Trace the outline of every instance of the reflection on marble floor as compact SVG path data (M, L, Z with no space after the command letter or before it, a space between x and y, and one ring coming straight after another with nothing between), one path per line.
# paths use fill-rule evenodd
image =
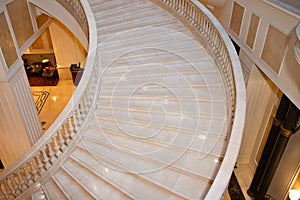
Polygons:
M237 168L234 169L235 174L241 188L243 193L246 200L249 200L253 199L251 197L247 195L247 191L250 186L252 179L254 175L254 172L252 172L249 166L244 164L237 165Z
M51 125L59 115L71 97L76 87L73 84L72 80L60 80L57 85L58 86L35 86L31 87L32 92L33 91L45 91L49 92L49 95L39 115L40 120L42 124L44 124L43 128L45 132Z
M245 200L249 200L253 199L251 197L247 195L247 191L251 183L252 179L254 175L254 174L251 170L249 166L245 164L241 165L237 165L237 166L234 170L234 172L240 187L243 193ZM226 189L226 193L224 197L224 200L236 200L231 198L230 197L229 193Z

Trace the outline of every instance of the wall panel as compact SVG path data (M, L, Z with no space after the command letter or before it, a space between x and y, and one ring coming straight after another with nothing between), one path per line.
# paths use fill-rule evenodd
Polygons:
M16 61L18 57L17 53L12 37L11 33L9 29L8 22L7 24L6 18L4 13L0 13L0 22L1 26L0 37L0 45L5 61L8 68Z
M27 0L15 0L13 1L7 5L7 9L10 19L14 32L18 45L20 48L34 33L31 18L28 7L27 2Z

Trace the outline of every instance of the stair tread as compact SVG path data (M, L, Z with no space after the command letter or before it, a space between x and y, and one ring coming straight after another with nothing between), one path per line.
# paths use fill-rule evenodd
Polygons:
M119 0L115 0L113 1L99 1L92 3L91 2L92 9L95 14L109 13L110 12L116 11L122 9L126 9L126 8L134 6L136 4L142 4L146 2L143 0L139 1L141 2L134 0L125 0L127 1Z
M142 134L139 132L132 132L123 129L118 126L113 124L110 126L103 124L97 126L92 127L83 135L108 143L112 142L116 145L123 148L133 152L137 152L144 151L149 152L158 148L163 148L168 146L173 149L186 150L186 153L193 153L198 155L198 157L210 157L213 159L224 156L228 140L223 136L212 136L204 134L188 134L181 132L171 132L165 131L155 132L151 132L149 137L145 137L146 134Z
M89 199L94 199L91 195L86 192L76 181L65 172L61 169L55 173L52 177L53 179L60 188L65 195L68 199L72 199L76 200L76 199L80 200L84 199L88 200Z
M121 151L116 152L108 147L98 145L94 146L92 141L92 143L86 140L81 143L82 144L81 148L85 148L88 152L92 153L94 157L101 160L108 168L117 169L122 172L126 173L135 174L147 180L168 188L170 190L189 199L196 199L202 191L200 190L206 190L209 185L211 184L209 180L198 177L187 175L183 173L177 172L176 170L168 168L167 166L160 166L156 163L150 162L146 162L134 156L127 156L126 154L126 159L123 158L124 154L121 154ZM178 186L184 183L199 187L198 190L189 191L188 187L184 189ZM164 173L165 177L160 176ZM181 178L181 181L177 180ZM139 185L138 183L133 185Z
M100 157L103 156L103 158L108 159L119 164L120 165L130 172L141 171L141 172L154 171L157 169L161 169L161 166L168 167L175 169L181 173L195 178L205 182L212 180L215 175L217 169L219 168L222 161L222 158L211 156L207 154L205 155L198 154L189 150L185 149L181 149L169 147L163 148L157 147L158 151L149 151L146 149L144 154L143 149L138 150L141 152L137 152L129 151L128 149L119 147L110 141L105 142L93 137L85 136L82 142L79 146L87 150ZM140 163L147 163L146 165L136 166L130 165L130 163ZM125 158L121 156L126 156Z
M71 157L79 163L81 164L98 176L109 181L113 184L117 185L121 189L132 195L133 199L143 199L147 198L152 199L161 199L161 198L165 199L169 196L174 196L178 199L181 199L180 195L174 193L174 191L171 191L166 188L162 188L155 183L148 179L144 176L140 174L129 173L125 170L117 166L112 165L110 162L102 158L100 158L83 148L79 147L72 153ZM150 190L145 191L144 188L148 188Z
M224 116L222 119L221 117L215 118L204 118L198 119L193 116L185 115L174 116L170 115L160 115L156 114L157 118L153 119L146 114L139 114L133 113L129 114L126 112L122 112L115 110L105 112L103 111L96 111L98 123L103 123L103 121L112 122L120 128L134 133L142 132L144 134L153 133L162 130L166 130L170 129L177 133L178 132L184 132L208 134L218 135L223 136L227 136L227 128L228 118ZM157 130L158 131L152 131L150 130Z
M40 189L33 194L32 193L31 198L28 198L28 200L30 199L31 200L48 200L47 196L46 196L44 191L42 187L41 189Z
M48 179L46 183L43 185L43 189L45 192L46 196L50 199L61 199L59 200L67 199L67 198L58 186L53 180L54 179Z
M146 1L146 2L141 3L142 1L140 3L134 2L130 4L130 6L128 5L124 7L117 7L119 8L112 10L115 12L97 12L95 8L94 11L95 19L98 21L102 21L106 19L112 20L120 18L121 16L128 15L132 13L134 13L146 10L150 7L150 9L154 5L150 3Z
M100 177L94 175L93 173L82 166L78 165L76 162L71 159L70 159L62 165L62 168L80 184L87 191L95 198L98 199L131 199L131 197L125 194L117 188L114 187Z

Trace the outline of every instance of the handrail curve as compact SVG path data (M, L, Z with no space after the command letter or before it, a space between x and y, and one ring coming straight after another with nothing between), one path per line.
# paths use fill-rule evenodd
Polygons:
M77 137L84 124L84 120L88 117L93 110L94 101L95 101L98 84L97 83L100 69L97 60L97 33L95 20L87 0L55 0L60 3L64 1L64 7L69 6L68 10L74 11L72 14L81 25L89 39L89 46L88 53L85 65L84 73L78 86L74 92L72 97L67 104L62 112L41 138L19 159L11 166L0 173L0 199L8 199L23 198L24 195L29 189L38 184L47 173L46 172L51 170L54 166L61 158Z

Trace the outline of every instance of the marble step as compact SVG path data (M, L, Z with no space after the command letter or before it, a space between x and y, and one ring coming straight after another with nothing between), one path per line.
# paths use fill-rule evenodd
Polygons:
M131 171L138 170L142 172L152 171L152 168L157 169L161 169L161 166L167 166L180 173L182 173L188 176L192 176L205 181L206 182L212 180L216 173L216 169L219 168L222 161L222 157L218 157L207 154L203 155L187 148L185 149L172 146L160 145L151 141L141 140L138 142L146 144L143 148L137 149L135 151L131 151L125 146L119 146L112 140L110 140L110 132L98 132L98 134L103 135L104 140L100 140L100 136L90 136L96 133L89 133L90 135L85 134L84 139L80 146L88 150L92 150L90 147L94 149L92 152L96 153L105 158L111 159L107 154L109 150L116 153L115 157L111 157L112 161L121 164L126 170ZM127 162L145 163L145 165L129 166ZM158 151L151 151L150 148L155 149ZM126 156L119 160L119 156ZM132 143L138 140L132 139ZM126 159L128 156L128 162ZM101 154L103 150L103 155Z
M61 190L53 179L48 179L46 183L43 186L43 190L45 191L45 195L49 198L48 199L54 200L55 199L64 200L68 199Z
M154 182L160 183L161 186L168 187L170 191L173 191L188 199L199 199L199 195L204 194L210 186L211 180L206 179L202 177L194 175L190 172L184 171L167 162L160 162L154 158L151 159L143 155L131 154L127 151L102 143L97 142L93 139L89 139L85 137L80 145L91 153L98 158L107 160L113 168L117 167L122 169L126 172L141 175L145 175L146 177ZM174 155L174 151L170 151L172 152L167 152L168 156L164 158L170 158L170 153ZM188 158L185 156L184 161L189 162ZM189 187L185 187L185 185L189 185Z
M119 78L109 79L104 79L106 78L101 79L102 84L115 84L115 88L117 89L119 84L120 85L124 85L139 84L141 88L142 87L153 84L159 85L164 87L167 88L168 84L176 83L181 84L200 84L198 83L205 84L217 84L215 83L221 84L221 81L217 73L206 73L205 76L201 76L198 74L189 74L182 76L181 76L177 74L169 74L171 75L165 77L159 76L151 76L151 74L149 74L147 78L141 77L131 77L127 78L127 74L124 75ZM105 77L105 73L104 71L104 75ZM213 98L208 98L211 99Z
M158 15L151 17L145 17L142 19L144 20L138 19L135 21L133 21L121 24L103 27L102 29L101 24L97 24L97 34L106 36L105 35L113 33L116 35L122 33L120 32L124 32L135 29L139 29L145 27L152 26L156 26L160 24L169 23L175 20L166 18L166 14L160 14L162 15ZM102 38L103 37L99 38L102 39Z
M47 198L47 197L42 187L41 189L40 189L32 195L31 194L31 198L29 199L34 200L51 200L51 198Z
M157 24L157 27L145 27L137 29L132 30L128 30L128 31L116 34L114 37L117 40L113 40L109 39L105 42L109 44L113 44L121 42L126 42L126 43L139 41L139 40L143 39L147 39L149 37L154 38L155 36L159 36L159 38L157 37L156 39L160 39L160 37L168 38L167 37L169 36L168 40L171 39L176 39L174 34L175 33L176 33L178 38L177 39L180 40L180 36L182 38L190 38L195 39L195 36L181 24L174 21L173 23L168 26L170 27L159 27L160 24L164 24L165 23L161 23ZM171 25L175 26L174 27L173 29Z
M153 83L149 83L144 85L136 85L135 89L134 87L129 88L119 87L119 84L115 84L113 88L109 88L101 87L100 95L113 95L111 94L125 96L125 95L132 96L161 96L166 97L175 95L179 98L183 97L183 98L187 97L194 98L225 98L224 90L220 85L213 87L208 87L196 88L192 87L186 88L181 87L181 84L178 84L177 87L173 85L171 88L167 85L161 85ZM116 74L104 76L102 80L109 79L121 79L123 75ZM146 78L148 77L146 73L144 74L137 73L137 75L133 74L126 76L128 78L142 77ZM161 73L154 76L161 76L165 75L167 77L171 73ZM181 72L184 74L189 74L187 73ZM151 87L155 85L157 87Z
M214 70L216 74L218 74L217 70L212 68L214 64L208 59L202 58L197 58L188 62L185 60L179 60L170 55L168 59L160 60L159 57L154 56L150 54L144 58L144 62L142 57L139 62L133 62L130 60L119 62L117 63L112 60L102 64L106 66L103 70L103 75L102 77L104 80L106 75L115 74L121 75L122 71L125 78L126 74L137 74L138 71L141 74L147 74L149 75L154 74L158 74L161 70L163 73L172 72L173 75L176 71L179 76L181 72L190 71L194 71L194 75L195 74L201 77L207 74L211 74ZM209 81L205 84L222 84L221 78L217 75L214 77L220 79L216 82ZM188 83L197 85L202 84L203 87L204 83L195 82L193 83ZM173 85L177 83L176 82L171 82L167 84Z
M146 2L145 0L138 1L136 0L125 0L127 1L121 0L115 0L105 1L99 0L101 1L96 1L90 4L94 13L94 15L106 13L111 13L111 12L115 13L119 10L128 8L133 6L137 4L142 4Z
M148 4L137 4L142 6L143 7L139 9L135 7L135 9L130 12L127 8L127 12L124 12L126 13L116 15L116 12L114 16L115 17L106 18L108 17L97 16L97 24L99 24L99 27L107 27L119 25L124 24L124 22L127 22L134 21L137 19L152 15L152 16L157 15L158 15L162 12L158 12L157 7L154 5L145 6Z
M127 32L116 35L112 37L101 43L101 47L100 51L106 54L112 55L112 56L120 54L127 51L127 52L137 50L135 49L150 48L155 48L158 50L167 50L171 52L181 49L193 49L201 54L203 51L203 47L195 42L190 36L185 33L180 32L161 28L145 27L147 28L131 30Z
M121 65L115 66L108 68L104 71L105 75L104 77L103 75L104 80L106 75L123 75L129 72L129 71L134 74L137 74L138 71L140 75L146 76L144 75L146 74L164 74L172 72L173 73L177 72L179 74L182 72L191 71L189 72L193 71L198 75L202 76L202 73L210 73L213 71L217 72L215 68L214 63L209 60L206 60L196 61L192 63L187 63L186 61L182 60L181 61L175 60L175 62L169 61L164 61L163 65L164 67L159 66L160 62L158 60L156 63L140 65L139 64ZM180 83L180 85L184 85L181 87L188 87L186 86L193 87L204 87L212 85L213 86L217 86L215 85L221 86L221 84L219 83L213 83L209 85L208 84L198 83L194 83L193 85L189 84L185 84ZM175 83L169 83L170 87L173 87L179 84Z
M178 132L178 130L183 131L194 133L200 133L224 136L227 135L228 122L228 118L225 116L218 116L216 117L212 116L208 117L196 118L194 114L169 115L165 112L142 113L128 112L128 110L113 108L109 109L96 111L96 119L99 121L106 121L114 122L124 128L129 129L134 132L146 130L152 128L165 129L166 128L174 129L174 131ZM136 128L136 130L131 130L131 128Z
M182 196L175 193L154 182L143 177L142 175L133 173L128 173L126 170L114 165L109 161L95 155L85 149L79 146L70 156L73 160L80 164L90 171L94 173L94 175L102 178L114 185L124 192L128 194L132 199L167 199L171 197L171 199L182 199Z
M120 190L109 182L96 175L91 171L74 160L73 159L69 159L68 161L64 163L61 167L67 173L92 196L96 199L132 199L132 196Z
M134 24L147 23L145 22L155 21L159 22L166 21L171 19L173 19L169 17L168 13L164 12L161 12L157 9L150 10L152 9L144 11L144 15L140 15L139 17L135 17L131 15L130 14L131 17L126 20L121 20L117 21L114 23L103 24L103 21L96 21L97 29L101 31L109 30L122 27L122 28L127 27L128 27L128 25ZM157 21L158 19L162 21Z
M179 128L177 132L151 128L144 130L136 131L140 128L133 127L129 130L130 128L124 127L120 124L107 123L103 122L103 123L94 124L85 134L86 135L100 140L106 142L114 141L115 144L123 148L138 152L141 149L147 148L150 149L162 148L168 146L175 149L180 150L178 151L188 149L188 151L197 154L199 158L209 156L212 158L223 157L225 154L227 143L228 142L226 136L221 136L197 133L191 134L193 132L181 132Z
M148 48L147 46L141 46L141 48L137 48L133 47L131 50L130 48L114 53L110 54L105 52L105 49L103 49L104 56L101 59L102 62L106 62L113 61L112 65L114 66L124 64L128 65L129 64L144 64L157 63L162 63L160 66L165 62L171 62L169 61L189 63L192 65L193 62L211 60L211 57L207 54L205 50L200 48L194 48L182 49L166 45L162 45L157 47L155 45L151 46L151 44ZM124 45L120 44L120 48ZM145 45L145 43L141 44Z
M116 20L123 17L123 16L127 16L133 13L133 14L149 10L150 9L154 6L151 2L147 1L140 1L137 3L136 1L132 1L134 2L128 3L131 5L121 6L116 9L110 9L111 12L96 12L96 8L94 5L93 7L95 19L100 22L103 21L108 20L108 22Z
M133 26L132 29L125 29L118 32L109 32L104 34L104 33L98 30L97 32L98 36L98 44L100 44L109 40L111 41L114 38L120 35L123 37L127 36L125 35L127 34L131 34L134 36L140 30L147 29L151 29L155 30L156 28L159 29L166 29L172 31L182 32L182 33L187 35L191 37L193 37L193 35L188 31L184 28L184 26L174 19L167 20L157 24L152 24L145 26L140 25L138 26Z
M193 113L203 115L207 115L212 116L210 115L222 116L227 115L228 111L227 112L226 101L223 99L197 99L194 104L187 100L179 102L175 99L171 98L140 98L129 98L126 96L110 96L112 95L103 96L103 95L98 98L97 102L97 106L112 106L110 105L126 108L144 108L149 109L154 107L160 109L160 107L168 111L175 110L176 112L180 111L189 113Z
M157 105L158 106L152 105L154 106L146 107L134 106L127 102L127 105L123 104L118 104L118 102L113 102L104 104L106 103L99 104L96 106L95 115L100 114L100 116L102 111L106 112L110 112L110 115L114 113L115 111L120 112L118 111L127 113L127 115L133 114L137 114L137 115L141 114L150 116L151 115L155 116L156 115L164 115L172 117L179 117L183 119L186 118L190 118L192 117L201 120L216 118L221 120L225 120L228 116L224 113L218 113L202 112L202 109L199 109L199 112L196 112L197 107L196 106L185 108L181 108L177 109L171 106L169 107L164 107L164 110L162 110L162 107Z
M54 181L58 186L66 197L67 199L80 200L84 199L87 200L93 200L94 198L79 184L67 173L62 169L58 170L60 171L56 171L56 172L53 176L52 174L52 178Z

